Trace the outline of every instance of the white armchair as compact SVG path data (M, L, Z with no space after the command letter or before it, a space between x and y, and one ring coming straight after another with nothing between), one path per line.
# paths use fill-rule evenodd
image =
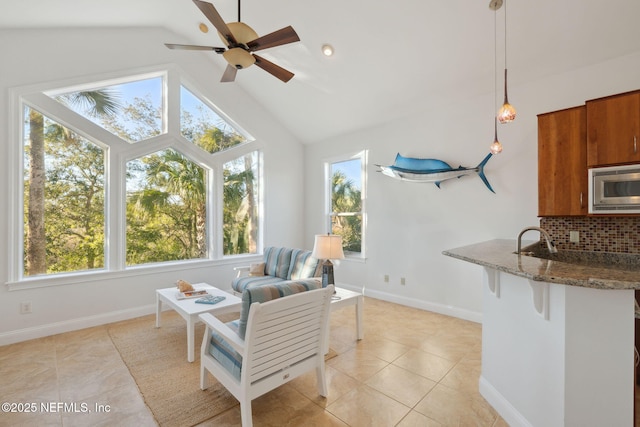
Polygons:
M251 401L271 390L315 368L317 378L318 392L322 397L327 395L324 355L325 344L328 339L328 323L333 286L308 291L299 284L265 286L243 292L243 309L239 320L225 324L209 313L201 314L200 318L207 325L201 349L201 386L203 390L209 387L209 371L240 403L242 427L252 427Z

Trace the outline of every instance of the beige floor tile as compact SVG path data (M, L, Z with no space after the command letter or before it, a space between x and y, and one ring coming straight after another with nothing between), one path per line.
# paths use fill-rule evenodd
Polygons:
M255 427L266 426L272 427L299 426L306 425L306 420L320 417L325 410L308 399L307 399L293 387L286 385L269 392L264 395L259 397L252 402L253 423Z
M110 359L102 363L92 363L94 364L65 362L60 364L58 368L58 379L61 400L79 400L87 397L109 392L114 389L127 386L134 386L135 384L127 368L121 360Z
M443 425L436 421L425 416L415 411L410 411L395 427L439 427Z
M418 348L430 334L420 332L420 328L407 328L407 323L403 322L403 326L391 327L379 334L383 337L407 346Z
M492 426L496 419L497 414L489 404L483 400L475 399L468 394L438 384L428 395L413 408L418 412L441 423L446 426Z
M41 427L62 427L62 418L60 414L54 413L55 414L39 412L33 413L3 413L0 417L0 427L30 427L34 426Z
M394 361L393 364L434 381L440 381L451 369L455 364L455 362L436 355L415 349L412 349Z
M359 381L365 381L389 364L372 353L365 350L361 350L354 348L329 360L326 364L354 378Z
M389 365L383 369L364 383L371 387L409 407L415 406L436 384L435 382L394 365Z
M16 363L11 366L3 365L0 369L0 396L14 395L34 399L46 399L58 396L57 366L47 361L37 360L25 360L24 363Z
M412 348L410 347L374 334L366 335L366 339L359 341L355 346L360 350L365 350L373 354L384 361L391 362L404 354Z
M6 365L10 366L16 362L21 363L27 360L55 359L55 352L53 351L55 344L55 338L51 336L26 341L8 345L0 346L0 370Z
M482 398L479 392L479 380L481 372L481 361L473 358L464 358L454 366L439 383L453 389L459 390L471 395L475 398L481 399Z
M320 406L325 407L339 399L344 395L357 387L360 383L355 379L330 366L325 366L325 372L328 391L326 399L318 395L316 375L315 372L309 372L291 381L289 384L305 396Z
M460 360L468 354L474 352L476 344L462 343L442 335L437 336L429 336L417 347L424 351L456 362Z
M80 412L62 413L63 426L75 427L94 426L111 426L115 425L124 426L132 426L149 427L157 425L151 413L145 404L143 399L139 393L137 387L135 385L116 388L99 394L94 396L88 396L82 399L74 400L63 400L66 402L72 401L78 403L85 404L88 412Z
M410 408L365 385L362 385L327 407L328 411L350 426L357 427L395 426L410 410Z

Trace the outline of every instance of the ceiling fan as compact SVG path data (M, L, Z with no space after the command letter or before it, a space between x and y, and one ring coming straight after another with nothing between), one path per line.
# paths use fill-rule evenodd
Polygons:
M286 44L295 42L300 40L294 29L290 26L281 29L261 37L250 27L240 20L240 0L238 0L238 22L225 23L213 5L207 2L199 0L192 0L214 26L226 47L220 47L174 44L164 43L169 49L198 50L211 50L223 55L228 64L220 82L234 82L237 70L246 68L254 64L286 83L295 75L291 72L253 53L253 52Z

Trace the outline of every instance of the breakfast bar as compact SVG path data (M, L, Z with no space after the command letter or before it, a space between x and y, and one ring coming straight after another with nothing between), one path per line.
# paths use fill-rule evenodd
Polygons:
M493 240L444 251L444 255L483 266L482 369L479 384L480 393L511 426L571 426L634 425L634 342L635 290L640 288L640 269L636 258L606 258L606 254L569 254L560 258L537 253L539 244L534 245L534 254L516 254L516 240Z

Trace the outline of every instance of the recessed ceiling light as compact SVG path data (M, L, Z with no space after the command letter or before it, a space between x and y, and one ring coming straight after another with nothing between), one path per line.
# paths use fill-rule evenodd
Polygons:
M334 51L333 47L329 44L325 44L323 45L322 46L322 53L326 56L332 56L334 52Z
M204 33L208 33L209 30L207 25L203 23L200 23L199 26L200 31Z

